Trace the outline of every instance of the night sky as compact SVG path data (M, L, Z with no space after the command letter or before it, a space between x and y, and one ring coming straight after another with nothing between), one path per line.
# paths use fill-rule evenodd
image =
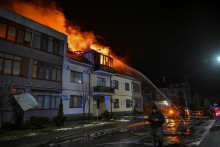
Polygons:
M220 55L220 6L216 3L201 3L201 1L193 3L192 2L168 1L159 2L154 0L150 1L143 1L146 3L141 3L137 1L127 2L118 2L114 3L111 1L101 2L103 1L95 1L89 2L85 1L79 2L68 1L60 2L61 6L64 8L64 12L67 18L81 27L83 31L93 31L97 36L101 36L101 42L111 47L114 53L121 57L126 58L129 65L137 69L147 76L151 81L159 80L164 76L168 78L175 78L184 75L188 78L193 96L196 91L201 97L205 97L218 99L220 95L220 65L216 60L217 56Z
M192 95L196 92L203 98L208 97L208 98L219 99L220 93L220 64L216 59L220 52L220 6L216 3L203 3L200 1L195 2L181 1L162 1L148 0L143 2L135 1L124 1L116 2L104 0L100 1L90 0L56 0L59 6L63 8L64 13L67 19L72 23L81 27L82 31L93 31L101 43L110 46L114 54L126 59L129 65L137 69L147 76L152 81L159 80L164 76L169 79L179 77L185 74L188 79L191 87Z

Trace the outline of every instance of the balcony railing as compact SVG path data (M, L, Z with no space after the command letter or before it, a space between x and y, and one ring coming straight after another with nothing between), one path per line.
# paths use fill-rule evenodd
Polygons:
M114 88L108 87L99 86L95 86L94 88L93 86L93 92L101 92L114 93Z
M99 64L101 65L95 65L95 69L93 70L97 71L95 70L100 70L108 72L114 73L114 69L110 67L103 65Z

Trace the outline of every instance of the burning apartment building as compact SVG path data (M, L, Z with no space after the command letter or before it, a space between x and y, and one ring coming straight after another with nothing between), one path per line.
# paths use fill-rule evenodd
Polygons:
M15 95L22 93L30 93L38 103L38 105L24 112L24 120L28 120L32 116L44 116L52 118L57 114L61 97L63 100L64 110L64 114L70 118L80 118L83 114L95 117L100 116L105 110L120 115L131 114L135 107L139 111L143 111L143 99L141 93L141 82L134 73L133 69L116 58L105 53L106 49L101 52L94 50L94 44L88 49L83 51L78 45L79 51L72 50L72 36L67 35L9 10L4 8L0 7L0 71L1 77L7 77L3 81L15 77L12 89L9 91ZM9 122L12 117L12 110L7 110L4 120ZM1 87L4 87L5 82L1 82ZM69 44L69 49L67 46L67 41Z
M68 51L67 56L64 61L64 66L66 67L63 71L64 76L63 81L63 94L65 98L64 103L64 113L70 117L76 118L78 116L79 118L82 114L89 115L92 117L98 117L106 110L110 112L113 112L117 115L127 115L132 114L134 107L136 107L138 111L143 111L143 101L141 93L141 83L131 75L129 75L126 72L122 73L114 69L114 59L108 56L101 54L91 49L84 52L74 52ZM74 78L74 81L70 80Z

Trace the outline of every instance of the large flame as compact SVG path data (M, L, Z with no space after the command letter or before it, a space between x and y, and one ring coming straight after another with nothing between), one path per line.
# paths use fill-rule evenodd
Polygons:
M57 7L55 2L51 2L48 7L41 4L41 1L37 1L37 3L29 2L25 1L13 1L13 2L10 6L6 5L2 6L8 9L35 21L58 31L67 35L68 35L68 46L70 51L85 51L88 49L92 49L98 52L111 57L114 59L114 68L118 70L123 71L130 69L132 70L133 69L120 60L120 58L112 54L110 54L111 49L107 46L103 46L99 44L93 32L82 32L78 26L67 25L67 20L66 22L65 16L62 12L62 9Z
M7 7L7 9L9 9L21 15L47 26L67 35L68 35L68 39L69 49L72 51L84 51L88 49L89 48L91 48L105 55L109 55L110 51L110 47L104 47L98 44L95 36L93 32L81 32L80 27L67 25L67 20L66 22L65 16L61 11L61 9L56 7L56 4L52 1L49 7L42 6L39 2L37 6L36 4L30 2L18 1L14 1L11 6Z

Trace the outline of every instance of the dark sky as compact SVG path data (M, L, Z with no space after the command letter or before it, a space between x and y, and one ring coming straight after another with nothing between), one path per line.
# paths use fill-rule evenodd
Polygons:
M194 3L175 1L165 1L161 2L153 0L143 1L146 3L141 3L137 1L127 2L129 1L120 2L104 1L76 1L68 0L66 1L58 1L59 5L63 7L66 17L81 27L83 31L94 31L95 35L104 37L101 41L110 46L115 54L126 58L130 65L143 73L152 81L160 79L164 76L168 78L174 78L182 75L186 75L191 86L192 91L192 95L197 91L201 97L218 98L220 95L220 64L216 63L216 58L220 53L220 6L216 3L202 3L199 1Z

